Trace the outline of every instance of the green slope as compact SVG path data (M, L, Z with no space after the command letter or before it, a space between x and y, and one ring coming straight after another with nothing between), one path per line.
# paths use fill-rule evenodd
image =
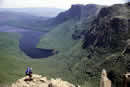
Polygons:
M62 52L63 51L67 51L69 47L70 49L72 46L73 45L74 45L76 41L72 39L72 34L74 30L73 27L73 25L76 23L72 20L66 22L62 24L61 24L56 27L51 31L45 35L44 35L42 39L42 36L39 44L38 47L43 48L51 48L52 50L52 48Z
M55 56L53 56L51 57L62 63L67 68L64 68L63 75L61 75L62 78L71 82L75 84L80 84L81 86L81 82L83 84L85 80L82 77L81 79L77 78L76 77L76 72L77 72L79 71L75 70L73 72L71 68L73 67L73 65L77 66L78 63L76 62L79 62L81 57L83 57L89 54L86 54L86 50L83 50L81 47L82 43L82 39L80 40L73 40L72 38L72 34L73 34L75 30L74 26L80 23L73 20L69 20L71 21L67 21L62 24L59 25L50 32L44 36L42 37L41 38L41 39L38 45L39 48L52 48L57 50L60 52ZM77 75L80 76L82 75Z
M20 75L20 72L16 74L16 72L20 70L20 71L24 69L24 66L23 67L20 65L24 65L24 59L26 59L26 55L25 57L24 54L21 52L20 51L17 45L18 43L17 39L20 37L16 34L12 33L11 34L7 33L0 33L0 78L1 76L0 81L0 83L9 82L10 82L11 79L14 80Z
M27 56L21 51L20 50L18 46L19 44L20 35L16 33L2 33L1 31L0 36L0 84L9 84L13 82L14 82L21 77L23 77L25 75L25 71L27 67L27 66L31 66L33 69L33 73L35 73L47 76L48 77L61 77L62 72L64 72L64 64L62 64L54 59L49 58L47 59L37 59L39 60L32 59Z

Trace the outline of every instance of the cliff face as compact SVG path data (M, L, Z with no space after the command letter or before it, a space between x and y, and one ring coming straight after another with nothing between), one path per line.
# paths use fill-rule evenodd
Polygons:
M129 38L129 21L128 21L130 17L129 14L129 6L128 4L122 5L118 4L120 5L115 5L110 7L104 8L102 9L95 20L91 23L90 27L87 31L86 33L85 31L85 40L83 46L83 48L85 48L91 45L97 46L100 47L110 47L115 48L121 46L119 45L124 45L126 40ZM90 39L91 37L91 41Z
M72 36L73 37L82 41L82 49L83 47L86 55L81 57L81 59L77 62L76 62L78 65L79 66L73 65L72 69L79 71L77 75L76 73L77 77L79 73L87 77L86 75L91 78L98 78L100 70L101 71L104 67L108 72L108 76L109 78L112 82L112 86L115 87L121 87L123 83L123 79L122 77L123 73L130 71L130 53L129 46L126 50L127 45L129 44L128 42L130 38L130 7L129 3L125 3L127 4L117 4L109 7L105 7L101 9L98 15L94 18L89 19L84 21L80 25L76 26L75 27L75 31ZM126 53L122 55L122 52L125 48L126 52Z

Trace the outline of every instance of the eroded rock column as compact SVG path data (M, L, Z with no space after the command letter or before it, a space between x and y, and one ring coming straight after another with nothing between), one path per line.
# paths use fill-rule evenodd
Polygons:
M111 87L111 81L108 79L107 74L105 69L103 69L101 75L100 87Z

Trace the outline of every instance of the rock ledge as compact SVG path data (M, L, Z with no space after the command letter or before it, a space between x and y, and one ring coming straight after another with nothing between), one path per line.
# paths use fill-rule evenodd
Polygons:
M13 83L11 87L77 87L72 84L66 81L61 80L60 78L48 80L46 77L43 77L40 75L33 74L32 77L33 80L31 81L26 81L24 80L28 78L29 77L24 77L16 81L16 83Z

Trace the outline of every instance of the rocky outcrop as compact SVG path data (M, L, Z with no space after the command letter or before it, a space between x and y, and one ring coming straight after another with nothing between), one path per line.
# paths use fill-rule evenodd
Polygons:
M12 84L12 86L10 87L77 87L72 84L66 81L60 80L62 79L53 79L49 80L45 77L40 76L42 75L37 75L33 74L32 76L32 80L30 81L24 81L29 77L24 77L16 81L16 83Z
M111 82L108 78L107 75L106 70L103 69L102 72L101 76L100 87L111 87Z

